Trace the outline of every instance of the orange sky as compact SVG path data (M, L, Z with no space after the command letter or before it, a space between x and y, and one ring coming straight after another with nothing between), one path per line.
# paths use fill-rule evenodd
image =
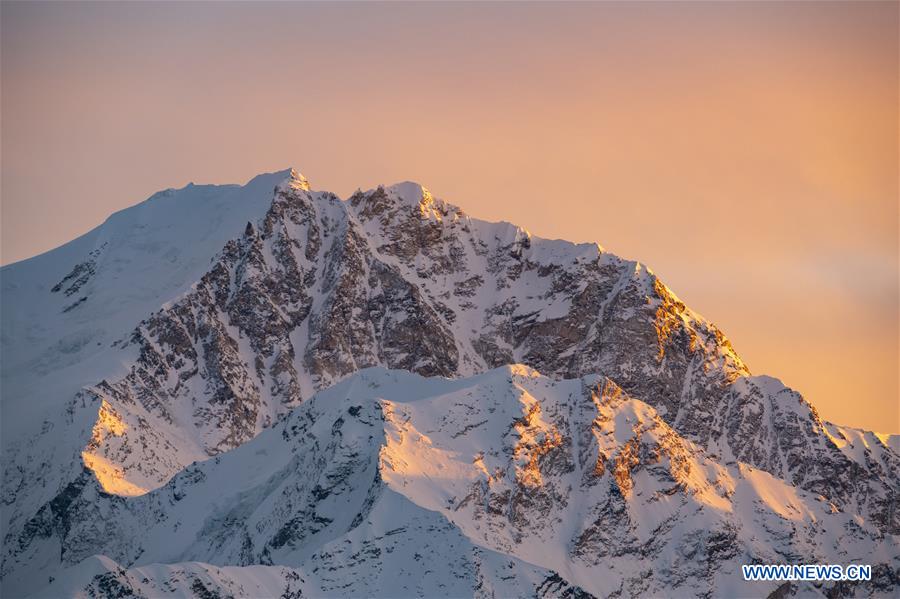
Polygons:
M95 226L111 212L141 200L159 189L195 182L243 182L257 173L295 165L318 187L346 196L356 188L413 178L478 218L515 221L536 235L599 242L614 253L648 263L688 304L721 326L754 372L775 375L806 395L827 419L886 432L900 433L898 395L898 109L898 6L897 2L542 4L272 4L252 3L48 4L2 3L2 67L2 263L9 263L52 248Z

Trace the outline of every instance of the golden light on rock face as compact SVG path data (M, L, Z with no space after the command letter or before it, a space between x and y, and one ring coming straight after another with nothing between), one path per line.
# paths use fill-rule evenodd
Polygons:
M129 427L107 401L102 400L97 419L92 430L92 438L88 445L82 452L82 459L86 467L91 470L105 491L111 494L126 496L135 496L143 494L148 491L127 480L121 467L108 459L104 456L105 442L111 437L121 437Z
M647 263L680 298L723 330L752 372L775 375L807 396L826 420L893 433L900 433L898 321L898 10L896 2L760 3L679 3L366 4L333 6L326 3L132 4L2 3L2 262L18 260L63 243L158 190L196 182L237 182L293 164L310 176L312 186L349 196L357 187L414 179L476 218L511 221L542 237L599 242L611 252Z

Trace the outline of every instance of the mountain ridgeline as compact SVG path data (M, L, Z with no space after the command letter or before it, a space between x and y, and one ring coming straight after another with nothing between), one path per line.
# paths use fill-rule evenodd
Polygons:
M4 373L4 386L26 399L3 399L4 436L2 585L5 594L156 596L167 593L242 595L443 595L634 596L678 590L682 595L767 594L780 585L737 581L741 563L872 563L875 576L857 587L795 585L789 590L811 593L856 592L891 595L900 587L900 459L896 439L825 422L805 399L770 376L753 376L720 330L684 305L645 265L613 256L598 245L539 239L513 224L481 222L410 182L353 194L348 200L312 189L294 170L256 178L244 187L195 186L161 194L55 252L4 268L4 352L21 343L22 358ZM22 434L6 435L26 403L35 417L21 419ZM194 241L184 218L210 223ZM132 293L141 280L154 282L147 294Z

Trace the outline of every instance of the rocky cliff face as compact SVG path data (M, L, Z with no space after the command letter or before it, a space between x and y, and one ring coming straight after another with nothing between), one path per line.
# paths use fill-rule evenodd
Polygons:
M720 330L690 310L645 266L604 252L598 245L536 239L517 226L475 220L411 182L357 193L344 202L328 192L313 192L304 178L291 170L274 189L268 208L223 246L198 278L114 341L102 360L119 365L115 375L88 381L76 396L50 407L38 433L4 447L4 581L14 575L35 539L58 538L63 554L92 535L77 528L107 494L113 506L163 486L190 465L244 445L314 395L366 367L386 367L434 377L462 378L506 364L522 363L555 380L602 376L620 393L643 400L653 411L653 431L603 449L590 468L581 453L597 431L541 432L531 441L507 447L520 465L497 466L511 486L475 487L465 492L469 503L490 508L469 515L493 531L477 544L503 553L491 509L518 522L519 507L567 514L572 508L551 477L577 472L580 486L610 476L618 491L607 497L578 500L596 524L570 539L574 557L595 568L615 529L624 554L635 556L631 520L626 517L634 467L643 465L679 489L691 478L683 465L698 451L732 474L751 466L818 498L835 511L858 515L879 535L899 534L900 457L878 435L825 424L805 400L773 378L752 376ZM58 306L68 320L91 316L91 281L102 276L108 247L99 246L65 268L45 293L72 296ZM510 428L521 437L535 425L526 413ZM266 563L259 552L242 561L211 561L222 565ZM106 553L124 565L136 564L137 554ZM290 530L316 523L300 512ZM538 518L517 534L526 535L543 524ZM635 594L639 587L622 587L620 593ZM575 399L564 410L584 409Z

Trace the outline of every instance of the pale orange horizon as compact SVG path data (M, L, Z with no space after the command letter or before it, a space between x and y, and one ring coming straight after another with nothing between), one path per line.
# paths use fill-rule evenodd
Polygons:
M67 242L155 191L194 182L242 183L256 174L294 166L308 176L313 187L347 196L357 188L414 179L478 219L511 221L542 237L600 242L607 250L648 264L687 304L720 326L754 373L775 376L805 395L827 420L888 433L900 433L900 281L898 230L898 107L900 103L900 4L895 2L729 3L316 4L312 3L3 3L0 9L2 141L2 264L20 260Z

